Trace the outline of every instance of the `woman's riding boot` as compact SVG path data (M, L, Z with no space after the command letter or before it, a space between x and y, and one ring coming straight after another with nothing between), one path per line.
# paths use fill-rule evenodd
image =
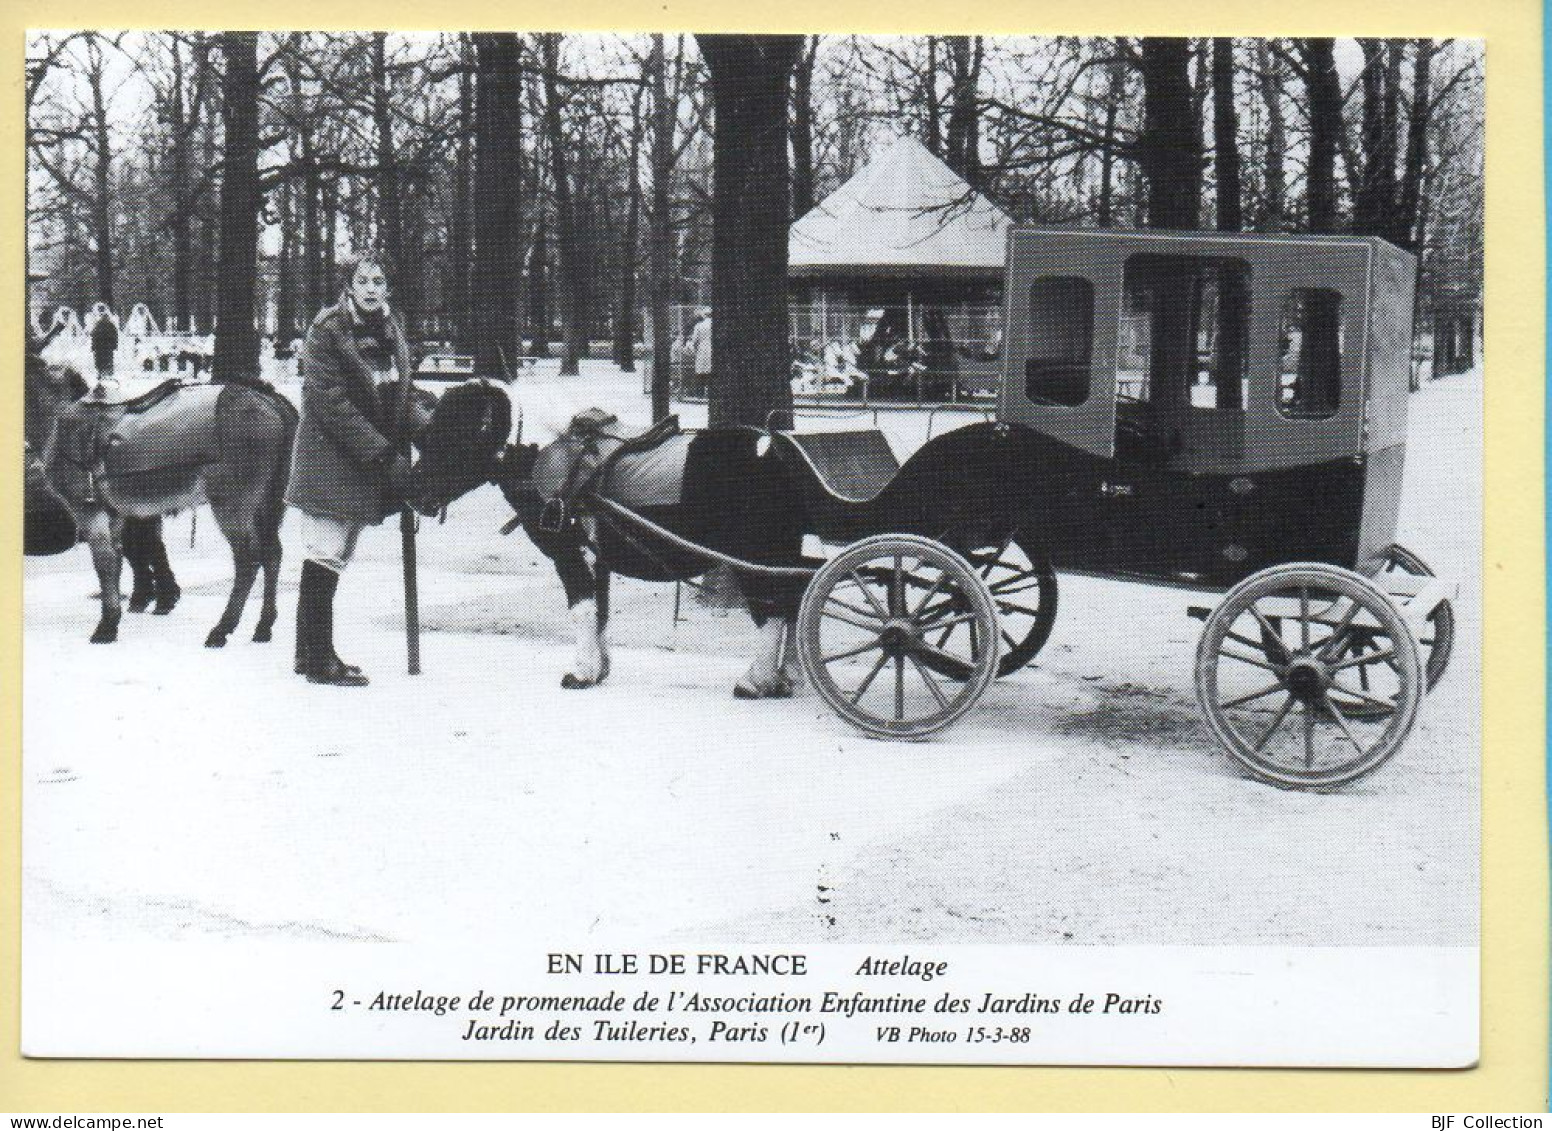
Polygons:
M296 674L307 675L310 669L313 593L315 586L312 582L312 571L308 568L312 563L304 562L299 590L295 623L295 651L294 670Z
M365 686L370 681L358 667L345 663L335 654L333 646L333 603L338 583L338 573L310 560L304 563L304 586L314 592L314 600L309 614L310 630L308 638L309 657L307 677L309 682L345 686Z

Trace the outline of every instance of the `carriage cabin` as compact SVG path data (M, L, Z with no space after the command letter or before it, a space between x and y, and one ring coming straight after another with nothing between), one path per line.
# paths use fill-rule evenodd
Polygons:
M1309 558L1372 573L1395 534L1405 442L1415 270L1413 257L1379 238L1017 227L1009 232L1006 296L1007 354L999 417L1047 436L1097 479L1051 534L1057 566L1190 582L1229 583L1273 562Z

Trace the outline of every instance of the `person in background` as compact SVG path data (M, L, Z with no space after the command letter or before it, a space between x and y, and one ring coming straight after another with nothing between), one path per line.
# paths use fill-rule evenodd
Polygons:
M336 304L320 311L307 332L302 349L303 384L301 414L286 501L300 512L304 552L297 616L295 670L313 683L359 687L370 682L359 667L342 661L334 649L334 600L340 576L351 561L362 528L379 524L408 497L413 484L405 439L413 433L414 396L409 348L403 328L389 305L390 264L384 255L366 252L350 264L347 287Z
M696 395L709 395L709 387L712 371L712 325L710 308L702 307L697 310L697 320L687 340L686 351L693 370Z
M114 316L105 303L98 302L93 309L94 320L90 334L91 349L99 380L112 378L114 374L114 361L119 342L119 332Z

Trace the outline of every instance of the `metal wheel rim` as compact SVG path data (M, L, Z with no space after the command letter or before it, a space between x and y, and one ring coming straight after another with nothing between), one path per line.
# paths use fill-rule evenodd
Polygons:
M1251 577L1229 592L1204 626L1196 661L1196 685L1202 712L1222 747L1257 776L1280 785L1316 788L1339 785L1369 774L1396 753L1413 725L1422 694L1422 667L1417 645L1404 618L1389 597L1360 575L1328 565L1279 566ZM1346 672L1363 665L1341 655L1342 633L1356 625L1385 640L1366 662L1389 672L1385 686L1364 692ZM1297 611L1285 625L1267 626L1266 609L1293 603ZM1363 716L1343 708L1367 700L1384 706ZM1252 638L1245 626L1259 626L1261 635ZM1280 656L1270 640L1273 636L1284 645Z
M985 584L961 555L930 539L904 535L884 535L866 539L842 551L818 571L805 592L799 615L799 652L809 682L833 710L864 731L879 737L918 738L945 728L971 708L996 676L999 648L996 607ZM944 653L962 663L932 667L921 662L933 646L926 635L947 616L963 617L968 630L964 650L951 649ZM899 584L897 593L880 590L886 579L915 574L914 585ZM939 612L938 596L951 592L963 611ZM905 622L925 613L913 631Z

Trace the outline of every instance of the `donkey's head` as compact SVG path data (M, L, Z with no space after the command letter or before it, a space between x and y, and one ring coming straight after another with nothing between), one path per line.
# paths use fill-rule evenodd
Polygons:
M37 350L29 348L26 352L24 366L24 432L27 443L39 452L50 435L55 421L65 408L90 392L90 384L72 367L48 363Z
M514 409L506 391L491 382L476 380L456 386L443 394L416 443L421 456L417 465L417 488L415 506L423 513L434 513L448 503L496 477L513 428Z

